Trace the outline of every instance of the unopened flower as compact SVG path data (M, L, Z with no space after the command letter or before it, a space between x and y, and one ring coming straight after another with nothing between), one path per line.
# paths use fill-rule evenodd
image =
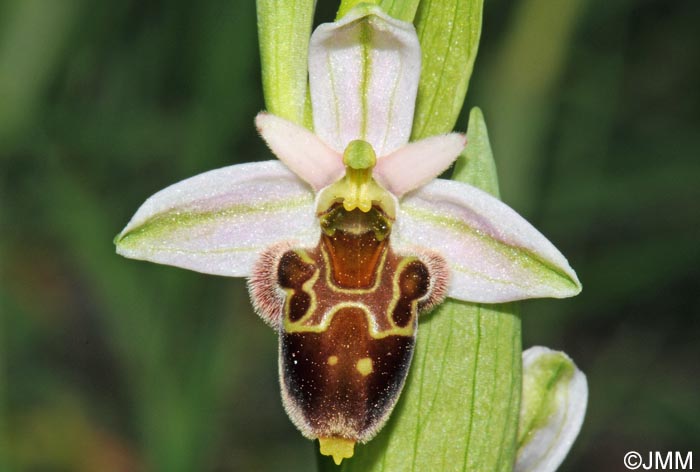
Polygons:
M565 458L580 430L586 411L588 396L588 387L586 377L565 353L551 350L541 346L536 346L523 351L523 384L518 435L518 450L513 472L554 472Z

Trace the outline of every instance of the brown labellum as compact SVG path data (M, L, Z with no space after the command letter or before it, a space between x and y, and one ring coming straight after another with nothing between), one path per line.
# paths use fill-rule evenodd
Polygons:
M445 295L447 268L441 257L430 254L400 255L392 250L389 239L390 222L378 207L374 207L366 214L357 209L348 211L336 204L321 219L323 231L318 245L311 249L274 247L261 257L250 284L251 294L262 317L279 329L280 377L284 406L291 419L307 438L320 440L322 453L333 456L336 462L352 456L354 442L365 442L372 438L385 423L403 387L414 350L418 313L440 301Z

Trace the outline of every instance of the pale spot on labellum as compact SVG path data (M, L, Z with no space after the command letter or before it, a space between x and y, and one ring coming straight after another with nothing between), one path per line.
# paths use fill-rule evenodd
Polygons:
M371 358L362 358L357 362L356 367L357 370L361 375L366 376L373 372L373 364Z
M327 360L328 365L330 365L332 366L337 364L338 362L338 357L334 355L330 356L329 356Z

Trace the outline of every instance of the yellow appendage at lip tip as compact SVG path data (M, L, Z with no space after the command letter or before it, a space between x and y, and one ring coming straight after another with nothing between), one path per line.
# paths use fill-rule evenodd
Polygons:
M333 459L336 465L340 465L343 459L352 457L354 453L354 449L355 441L350 439L335 437L331 437L327 438L319 438L320 448L321 455L332 456Z

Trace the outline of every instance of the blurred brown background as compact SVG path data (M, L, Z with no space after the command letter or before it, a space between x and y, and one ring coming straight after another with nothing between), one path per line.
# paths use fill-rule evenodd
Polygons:
M252 313L243 281L210 276L120 258L114 254L112 239L146 197L167 185L197 173L233 163L271 158L252 126L253 117L262 107L254 2L128 0L104 2L81 0L4 0L0 8L0 471L305 471L314 466L313 446L298 434L282 410L276 376L276 336ZM503 199L540 228L566 255L584 283L584 292L573 300L524 302L524 345L542 344L568 352L588 376L591 393L587 420L562 471L623 471L622 458L626 451L688 451L700 444L699 316L700 312L700 63L700 2L655 0L494 0L486 1L484 31L466 108L477 105L485 112L500 173ZM317 20L330 21L336 5L320 2Z

